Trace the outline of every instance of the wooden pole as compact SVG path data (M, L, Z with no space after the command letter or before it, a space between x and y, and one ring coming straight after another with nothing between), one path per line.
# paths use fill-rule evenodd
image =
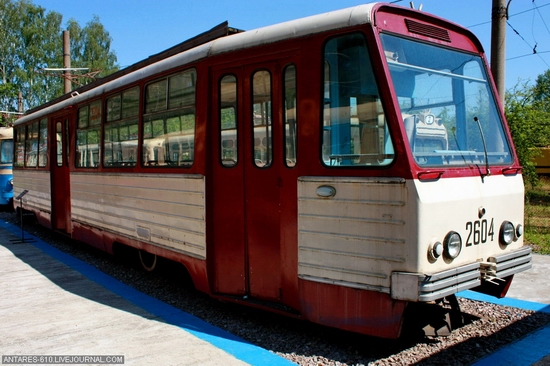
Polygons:
M18 93L18 111L19 113L23 113L23 100L22 93L20 90Z
M505 73L506 29L508 9L506 2L506 0L493 0L492 9L491 49L491 71L503 106L505 102Z
M64 92L69 94L72 90L71 71L69 70L71 66L70 47L70 35L69 31L63 31L63 65L66 70L64 72Z

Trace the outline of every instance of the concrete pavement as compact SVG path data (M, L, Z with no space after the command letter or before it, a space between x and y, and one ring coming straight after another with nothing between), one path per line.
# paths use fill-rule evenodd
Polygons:
M533 254L533 260L532 258L533 267L529 270L515 275L512 283L508 292L507 297L534 302L546 304L550 304L550 256Z
M124 365L135 365L293 365L289 361L211 325L189 314L139 292L102 273L96 269L38 240L34 243L17 243L21 232L11 225L0 222L0 353L4 364L8 355L28 356L33 355L96 355L124 356Z

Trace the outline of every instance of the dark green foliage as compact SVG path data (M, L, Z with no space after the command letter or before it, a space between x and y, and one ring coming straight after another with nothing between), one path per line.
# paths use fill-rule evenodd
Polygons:
M62 95L64 81L60 73L49 73L40 70L44 68L63 68L63 58L62 15L53 11L49 11L26 0L0 0L0 110L17 111L18 107L17 94L21 91L23 100L23 109L27 110ZM100 71L99 76L103 76L117 70L116 56L110 48L111 40L109 34L103 27L98 18L94 17L83 29L73 20L67 21L67 28L71 33L71 68L89 68L93 71ZM94 79L78 79L85 84Z
M538 183L538 179L533 162L533 158L539 154L538 148L550 145L550 69L537 78L535 85L531 86L525 84L521 86L517 86L511 91L507 92L506 99L506 117L509 124L520 162L523 166L523 170L525 183L535 187Z

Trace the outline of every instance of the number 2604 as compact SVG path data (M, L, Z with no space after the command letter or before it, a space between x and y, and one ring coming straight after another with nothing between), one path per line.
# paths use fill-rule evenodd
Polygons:
M466 227L468 234L466 242L466 246L476 245L486 243L490 237L490 241L494 241L494 219L491 218L490 225L486 219L482 219L484 220L479 220L467 222Z

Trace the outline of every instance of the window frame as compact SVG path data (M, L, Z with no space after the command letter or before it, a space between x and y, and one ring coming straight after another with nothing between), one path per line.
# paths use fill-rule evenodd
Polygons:
M252 72L250 76L250 84L251 98L250 111L251 115L250 125L252 129L252 152L253 164L258 168L265 169L273 165L273 77L272 72L268 69L259 69ZM269 83L265 91L263 86L256 84L256 81L261 82L267 80ZM269 77L260 79L260 73L266 74ZM260 115L260 123L257 123L257 118L258 112ZM256 139L260 139L260 144L257 143ZM263 94L259 94L256 92L263 92ZM259 110L255 107L259 106ZM258 81L256 78L258 75Z
M350 169L359 169L387 168L395 162L396 156L396 150L384 105L382 99L383 94L374 70L373 58L377 55L370 49L368 39L364 33L356 31L329 37L325 40L322 50L322 81L320 93L320 97L323 102L320 107L321 111L321 148L319 152L319 157L324 167ZM351 74L350 70L355 69L346 64L345 71L339 60L354 61L357 68L356 74ZM331 79L332 75L338 75L337 81ZM345 79L346 73L354 78ZM345 55L341 50L350 50ZM335 74L332 68L337 67ZM343 42L342 47L338 42ZM361 43L357 42L361 38Z
M228 73L221 76L218 82L218 94L219 102L218 109L220 146L219 160L221 165L226 168L231 168L236 167L239 163L239 126L238 119L239 107L238 76L232 73ZM223 111L231 109L233 110L233 125L224 129ZM222 85L225 78L231 78L233 79L228 81L232 84L230 99L224 99L225 94ZM234 140L224 138L224 131L234 131ZM224 142L228 141L233 142L228 146L224 146ZM224 103L228 104L232 103L233 107L224 107ZM230 148L233 153L229 155L225 154Z
M284 163L287 168L293 168L297 165L298 159L298 79L298 75L297 66L293 63L289 63L283 68L282 79L282 96L283 134L283 157ZM290 90L294 95L292 108L289 109L287 104L289 100L287 95ZM293 70L293 79L288 80L287 75L288 70L292 68ZM289 118L289 111L293 111L293 118ZM288 88L288 83L292 82L292 89ZM289 149L293 150L290 155ZM288 145L290 139L290 148ZM288 156L293 155L293 158ZM294 121L291 123L288 121Z
M138 144L141 148L141 168L191 168L195 161L195 154L197 119L197 101L198 73L196 68L189 68L165 76L145 84L143 95L143 109L140 129L141 133ZM159 91L156 98L149 100L150 91L156 86L164 85L164 92ZM180 76L182 77L182 87L173 89L172 85L177 84ZM179 124L179 129L171 130L169 125ZM155 133L160 125L162 125L162 134ZM180 90L184 91L180 97L176 92ZM185 92L188 88L191 92ZM158 96L163 96L163 100ZM155 121L157 126L155 131ZM186 128L187 124L191 128Z
M103 134L102 132L103 126L102 122L103 118L102 112L103 106L103 100L100 98L84 104L78 108L76 117L75 146L75 168L80 169L98 169L101 165L102 156ZM97 155L92 148L94 147L85 149L86 159L86 165L82 165L82 154L79 150L79 146L93 146L95 143L97 146ZM97 142L90 143L90 138L93 134L97 134ZM80 137L85 135L85 144L81 144L82 141ZM92 160L89 157L97 157L98 161ZM86 111L85 116L82 112Z
M137 166L139 158L140 103L141 97L141 91L139 86L133 86L111 95L105 99L105 122L103 123L102 146L102 157L101 155L102 166L106 168L132 168ZM123 138L122 132L126 130L126 133ZM116 100L116 104L111 102ZM114 113L109 109L114 109ZM112 133L116 130L116 134Z

